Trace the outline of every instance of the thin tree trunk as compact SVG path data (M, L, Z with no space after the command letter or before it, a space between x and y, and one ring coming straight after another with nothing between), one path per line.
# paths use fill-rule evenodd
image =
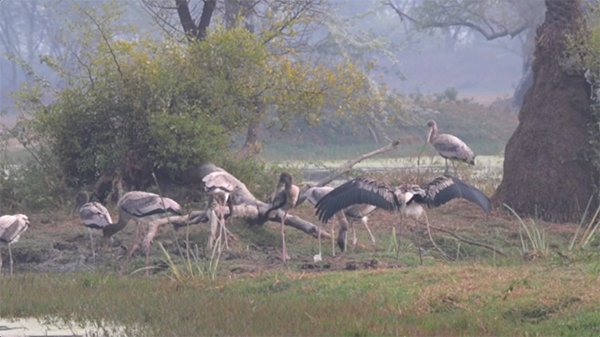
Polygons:
M237 159L243 159L260 153L261 149L261 145L259 140L259 136L260 124L258 121L254 120L249 123L247 130L246 137L244 144L240 150L237 154Z
M178 16L184 32L190 41L196 40L201 41L206 38L208 28L213 14L216 7L216 0L204 0L204 4L198 25L196 25L191 15L188 2L187 0L175 0Z
M207 34L207 30L210 24L211 19L216 6L216 0L204 0L204 4L199 24L198 25L197 38L200 42L205 39Z

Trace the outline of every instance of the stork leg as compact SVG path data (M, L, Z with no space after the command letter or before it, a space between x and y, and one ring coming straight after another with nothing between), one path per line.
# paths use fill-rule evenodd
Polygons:
M354 224L354 220L351 220L350 223L350 225L352 233L352 243L353 249L354 249L358 241Z
M365 216L360 219L361 223L363 224L367 231L373 244L377 243L376 242L376 240L369 226L368 225L368 218Z
M229 250L228 239L227 233L228 231L226 227L226 220L223 213L221 211L219 215L220 225L220 229L221 233L220 236L224 241L224 245L226 250Z
M458 176L457 171L456 164L454 160L451 160L451 163L453 167L455 177L456 176Z
M321 228L317 228L318 232L317 234L318 240L318 255L317 253L314 257L313 255L313 262L318 262L322 261L322 254L321 235Z
M140 245L141 238L140 231L140 225L138 220L136 220L136 231L134 239L134 241L128 252L126 259L122 265L119 274L123 275L128 265L131 258L135 252L139 249Z
M150 255L151 251L151 245L155 236L157 235L158 230L160 226L160 224L156 223L152 223L149 225L149 229L147 234L143 241L143 245L145 254L145 265L146 269L145 273L147 277L149 274Z
M341 250L341 251L345 251L347 247L347 237L348 221L346 217L343 213L344 212L338 212L336 216L337 217L340 228L338 234L338 236L337 243Z
M224 232L225 242L225 247L228 251L229 250L228 239L228 235L232 235L233 236L229 230L227 229L226 224L227 219L226 219L224 214L221 214L222 218ZM231 199L228 195L226 204L227 204L229 211L229 218L232 219L234 214L234 207L232 199Z
M284 223L287 216L287 212L284 212L284 214L281 220L281 228L282 248L282 260L285 264L290 258L287 252L286 240L285 239L285 225Z
M212 249L217 239L218 226L218 220L214 208L212 208L209 213L210 235L209 237L207 246L209 250L213 250Z
M89 236L90 241L90 245L92 253L92 261L94 265L96 262L96 255L94 243L92 230L91 228L87 228Z
M11 245L9 242L8 247L10 263L10 274L12 277L13 273L13 259L12 254Z
M224 230L221 217L217 215L217 231L218 233L215 240L215 245L212 250L218 252L219 256L222 253L223 245L226 239L223 237L225 233Z
M333 222L332 222L330 230L331 241L332 255L333 256L335 257L336 253L335 248L335 227Z
M448 160L447 158L443 158L445 159L445 169L444 174L445 176L448 172L449 168L448 164Z

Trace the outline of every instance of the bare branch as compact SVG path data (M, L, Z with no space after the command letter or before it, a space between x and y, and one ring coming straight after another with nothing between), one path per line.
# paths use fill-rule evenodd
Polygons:
M125 79L118 61L115 53L108 38L105 33L102 27L99 23L94 16L89 13L84 9L76 2L73 0L73 3L76 5L77 9L90 19L94 24L100 33L102 38L104 41L111 55L121 79Z
M505 27L501 27L499 23L491 21L483 17L478 13L474 13L473 11L469 11L470 14L479 18L488 29L466 19L458 18L451 20L445 20L438 22L422 22L410 16L401 10L392 0L389 0L385 3L392 8L397 13L401 20L405 18L422 28L435 28L458 27L466 27L474 30L478 32L488 40L491 40L507 36L513 38L531 26L531 22L524 22L514 28L510 29ZM449 11L447 7L443 6L441 7L450 18L454 16L451 11ZM494 26L498 26L502 28L494 28Z
M466 243L472 245L477 246L488 249L494 252L503 256L507 256L502 250L491 245L473 240L462 236L456 233L446 229L437 226L429 225L430 228L437 231L448 234L458 240ZM407 226L415 228L416 226L407 225Z
M207 30L210 24L211 19L214 11L216 7L216 0L204 0L204 4L198 27L197 35L197 39L201 41L205 39L207 34Z
M356 158L350 160L345 163L331 174L318 182L313 186L323 186L329 183L339 176L350 171L353 166L364 160L380 154L395 150L400 144L399 140L396 140L385 146L373 151L362 155Z
M188 0L175 0L178 15L185 34L188 38L190 40L196 37L198 33L197 28L191 15L188 4Z

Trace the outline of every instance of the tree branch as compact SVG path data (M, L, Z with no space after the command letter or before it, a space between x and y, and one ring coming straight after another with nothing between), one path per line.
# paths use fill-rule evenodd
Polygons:
M75 2L74 2L76 5L79 11L80 11L90 19L94 24L98 30L108 49L116 66L118 72L120 76L121 80L125 79L118 61L115 53L111 45L109 40L101 26L97 20L90 14L84 9Z
M368 153L362 155L356 158L350 160L345 163L328 176L322 179L315 184L306 185L301 189L299 198L296 207L303 203L306 199L304 193L311 187L318 186L316 187L324 186L328 184L335 179L340 176L350 171L354 165L364 160L380 154L394 150L398 147L400 143L399 140L394 140L389 144L385 146Z
M185 34L189 41L193 40L197 35L197 28L195 24L193 19L192 19L187 0L175 0L178 15L183 29Z
M198 27L197 33L196 37L199 42L205 39L207 34L207 30L210 24L211 18L216 6L216 0L204 0L204 4Z
M405 13L394 4L392 0L389 0L385 3L392 8L397 13L401 20L405 18L422 28L435 28L458 27L466 27L474 30L478 32L488 40L492 40L506 36L513 38L518 35L529 27L531 23L529 22L524 22L520 25L512 29L510 29L503 27L499 30L495 29L488 21L483 18L482 19L489 29L489 31L478 25L465 19L447 20L448 21L425 23L414 18ZM451 13L447 12L450 17Z
M466 238L456 233L446 229L437 226L429 225L430 228L437 231L448 234L458 240L466 243L472 245L477 246L488 249L494 252L503 256L507 256L502 250L495 247L491 245L472 240L473 239ZM409 225L405 225L411 227L415 228L418 226Z
M353 166L364 160L380 154L394 150L398 147L400 143L399 140L396 140L385 146L373 151L362 155L354 159L349 160L340 167L336 169L333 173L316 183L314 186L322 186L326 185L332 181L339 176L350 171Z

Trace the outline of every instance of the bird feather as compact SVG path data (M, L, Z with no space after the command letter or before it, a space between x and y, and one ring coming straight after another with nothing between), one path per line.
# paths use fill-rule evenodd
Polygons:
M322 222L327 223L330 218L339 211L354 204L370 204L388 210L393 210L397 209L398 205L397 199L392 189L385 184L368 178L358 177L341 185L322 198L317 204L316 214Z

